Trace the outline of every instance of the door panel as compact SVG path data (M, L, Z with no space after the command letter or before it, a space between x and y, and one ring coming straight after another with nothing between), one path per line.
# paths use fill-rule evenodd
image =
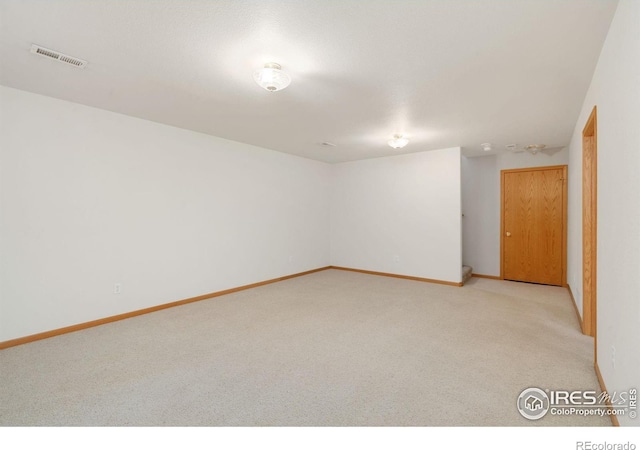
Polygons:
M521 281L562 286L564 282L565 252L564 235L566 166L558 167L508 171L502 171L503 207L503 258L503 279Z

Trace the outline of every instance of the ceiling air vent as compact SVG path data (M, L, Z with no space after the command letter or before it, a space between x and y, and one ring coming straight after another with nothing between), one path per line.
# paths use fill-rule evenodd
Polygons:
M31 48L31 52L48 58L56 60L60 62L80 68L84 68L88 62L83 60L49 49L33 44L32 44Z

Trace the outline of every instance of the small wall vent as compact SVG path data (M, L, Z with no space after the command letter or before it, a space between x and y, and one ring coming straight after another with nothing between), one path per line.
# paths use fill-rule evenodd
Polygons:
M32 44L31 48L31 52L48 58L56 60L65 64L80 68L84 68L87 64L87 61L86 61L49 49L33 44Z

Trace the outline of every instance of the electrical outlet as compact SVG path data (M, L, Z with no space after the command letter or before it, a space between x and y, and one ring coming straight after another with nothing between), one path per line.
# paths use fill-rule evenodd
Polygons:
M114 285L114 289L113 293L116 294L121 294L122 290L122 284L120 283L115 283Z
M393 262L399 263L400 261L400 256L398 255L394 255L393 260L395 261Z

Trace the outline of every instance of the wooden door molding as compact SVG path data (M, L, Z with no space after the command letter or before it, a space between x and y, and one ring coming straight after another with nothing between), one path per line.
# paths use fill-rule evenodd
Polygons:
M567 196L568 194L567 189L568 185L567 180L567 165L559 165L555 166L548 166L512 169L501 170L501 197L500 206L501 210L500 229L500 279L505 279L505 185L505 176L510 173L529 172L552 170L562 170L563 185L562 188L562 208L561 259L561 286L567 287Z
M583 331L585 335L596 336L597 292L597 180L597 109L595 105L582 131L582 236L583 240L582 244L583 294Z

